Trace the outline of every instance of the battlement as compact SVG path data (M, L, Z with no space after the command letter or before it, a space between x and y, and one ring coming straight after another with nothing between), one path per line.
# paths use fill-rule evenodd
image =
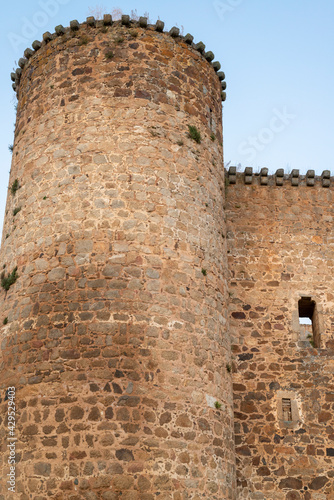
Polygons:
M19 59L16 71L11 73L12 86L14 91L18 93L22 70L28 65L30 60L33 59L36 53L51 42L59 37L65 37L70 38L80 31L84 34L88 34L91 29L100 29L107 30L112 27L121 26L132 28L136 28L159 32L160 33L167 33L176 41L184 42L190 47L200 53L215 71L221 83L221 97L222 101L226 100L226 91L225 73L221 70L221 65L219 61L214 61L215 57L213 51L206 51L206 45L201 41L194 44L194 37L189 33L184 36L180 34L180 28L173 26L169 32L164 32L165 23L159 19L155 24L148 24L148 17L140 17L139 20L132 20L129 15L122 15L121 20L117 21L113 21L111 14L105 14L102 20L96 20L93 16L87 17L86 22L80 23L76 20L72 20L69 27L65 28L61 25L56 26L53 34L49 32L44 32L42 41L35 40L32 44L32 48L27 48L24 52L24 57Z
M315 170L308 170L305 176L300 174L298 169L293 169L291 173L287 174L284 173L284 169L278 169L275 174L268 175L268 168L262 168L260 172L254 173L252 167L246 167L244 172L237 172L237 167L233 166L228 169L230 170L225 170L226 178L229 185L239 184L243 183L246 185L278 186L290 185L293 186L304 186L313 187L317 185L327 188L333 185L333 179L329 170L324 170L320 176L315 175Z

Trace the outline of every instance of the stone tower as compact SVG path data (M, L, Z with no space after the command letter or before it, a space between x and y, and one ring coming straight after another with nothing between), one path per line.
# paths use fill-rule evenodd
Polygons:
M58 25L54 34L45 33L42 42L35 41L12 76L18 100L14 148L0 259L2 273L1 304L1 477L9 475L8 420L6 416L10 401L15 401L15 494L8 493L8 484L1 483L0 499L143 499L235 499L235 458L234 454L230 341L227 326L227 286L224 205L225 190L223 165L221 99L225 99L223 72L202 43L194 45L192 35L180 36L177 27L166 33L162 21L149 26L145 17L134 23L126 16L116 23L106 14L103 21L71 22L69 29Z

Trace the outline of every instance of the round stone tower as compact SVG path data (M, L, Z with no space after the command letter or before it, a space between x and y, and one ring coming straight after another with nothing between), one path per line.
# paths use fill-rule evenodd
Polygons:
M194 45L191 35L181 36L175 27L167 34L161 21L149 26L145 17L136 22L125 16L116 23L106 14L103 21L71 22L70 29L57 26L55 34L45 33L42 42L35 41L19 62L20 67L12 76L18 96L17 122L0 260L1 270L1 474L15 482L15 499L115 499L235 499L230 342L226 324L226 265L221 100L225 98L220 67L202 43ZM12 498L7 483L1 482L0 499ZM15 465L8 464L14 453Z

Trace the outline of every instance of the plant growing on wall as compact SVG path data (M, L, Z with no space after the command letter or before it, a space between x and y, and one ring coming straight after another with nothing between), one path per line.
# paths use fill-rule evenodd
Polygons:
M19 188L20 187L19 184L19 180L17 179L16 178L11 187L11 194L14 196L16 192Z
M4 290L8 291L11 286L12 285L17 281L18 277L17 271L17 267L15 267L13 271L6 277L5 273L4 271L1 275L1 285Z
M197 128L194 126L188 125L189 130L188 134L190 138L194 140L195 142L200 143L201 143L201 135Z

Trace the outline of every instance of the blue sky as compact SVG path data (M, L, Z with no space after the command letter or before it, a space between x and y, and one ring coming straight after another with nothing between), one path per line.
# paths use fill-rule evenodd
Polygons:
M334 66L333 62L334 42L334 2L330 0L225 0L204 2L200 0L163 2L159 0L143 2L121 1L114 3L103 1L97 4L95 0L16 0L13 4L5 2L2 6L3 25L1 31L2 63L0 67L0 88L2 111L0 142L2 161L0 172L0 228L3 217L8 185L11 156L7 145L12 144L15 118L14 103L14 93L11 88L10 73L26 47L30 47L34 39L42 39L42 34L46 31L54 32L54 27L60 23L67 27L73 18L82 23L97 5L110 14L117 6L127 15L135 8L141 16L147 10L153 23L158 17L165 22L168 30L175 24L194 35L196 41L202 40L221 63L226 74L227 96L223 112L225 164L251 166L256 170L264 166L274 173L278 167L286 170L297 169L303 174L309 169L314 169L318 175L325 169L331 170L332 156L334 108Z

